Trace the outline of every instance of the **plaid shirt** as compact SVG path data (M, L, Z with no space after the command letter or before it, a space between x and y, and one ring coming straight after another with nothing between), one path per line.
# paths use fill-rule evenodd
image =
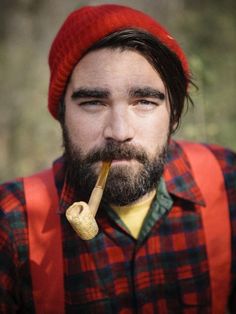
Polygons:
M158 197L154 202L146 219L138 240L134 239L117 216L110 210L108 205L102 204L97 216L100 232L98 236L89 241L83 241L79 239L65 218L64 211L74 200L74 192L67 182L63 165L63 158L56 161L53 166L56 186L60 197L60 208L63 245L64 269L65 308L66 313L120 313L124 314L135 313L172 313L203 314L211 312L211 297L209 271L204 237L199 207L205 204L200 191L193 178L189 164L182 150L176 142L171 142L167 166L171 178L162 181L158 188ZM33 298L31 278L29 269L27 223L25 211L25 200L22 179L1 185L0 214L0 313L35 313ZM220 147L210 145L209 149L213 152L219 162L223 172L229 204L232 232L232 292L231 303L235 303L236 291L236 154ZM232 305L232 313L236 313L236 307Z

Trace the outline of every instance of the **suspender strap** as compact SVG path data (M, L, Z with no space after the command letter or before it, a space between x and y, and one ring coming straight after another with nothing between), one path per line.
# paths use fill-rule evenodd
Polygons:
M51 169L24 179L24 184L28 222L29 240L29 252L31 273L32 277L33 293L35 303L36 313L41 314L64 314L64 295L63 272L62 245L60 223L59 217L56 213L56 209L58 204L58 198Z
M229 210L223 175L218 162L213 154L204 145L192 143L180 142L181 145L189 159L193 172L196 181L201 190L203 196L206 202L206 207L201 207L202 220L205 234L211 284L212 296L212 314L221 314L225 313L229 294L230 280L231 251L230 234L230 225Z

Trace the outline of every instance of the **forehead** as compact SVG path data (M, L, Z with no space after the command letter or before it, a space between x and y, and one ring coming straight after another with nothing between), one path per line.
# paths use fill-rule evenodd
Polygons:
M164 84L159 74L143 55L133 50L126 50L105 48L90 52L81 59L74 69L72 73L70 82L75 89L81 87L100 87L112 89L127 88L134 86L148 86L158 88L164 93Z

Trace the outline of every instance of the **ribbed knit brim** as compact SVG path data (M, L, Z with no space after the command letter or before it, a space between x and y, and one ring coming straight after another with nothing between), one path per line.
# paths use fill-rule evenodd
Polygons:
M184 53L178 44L160 24L150 17L143 13L128 7L110 4L95 6L86 6L71 13L67 18L57 34L52 44L49 56L50 78L48 101L48 108L53 117L57 119L58 105L64 91L69 78L75 66L81 58L92 45L109 34L122 29L131 28L135 28L149 32L157 38L173 52L177 55L181 62L187 76L189 73L188 63Z

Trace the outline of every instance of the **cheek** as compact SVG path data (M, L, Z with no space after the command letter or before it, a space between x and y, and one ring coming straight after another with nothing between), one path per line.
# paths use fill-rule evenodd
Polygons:
M92 123L86 119L83 118L83 115L73 115L67 114L70 112L68 112L65 117L65 121L70 139L73 144L76 147L78 147L85 153L89 152L91 149L98 145L98 141L100 137L100 133L101 133L99 124L94 122Z
M169 113L167 109L163 108L157 113L159 114L153 114L141 127L141 131L143 135L143 141L146 137L147 142L155 147L160 146L161 146L165 143L166 143L169 133L170 117Z

